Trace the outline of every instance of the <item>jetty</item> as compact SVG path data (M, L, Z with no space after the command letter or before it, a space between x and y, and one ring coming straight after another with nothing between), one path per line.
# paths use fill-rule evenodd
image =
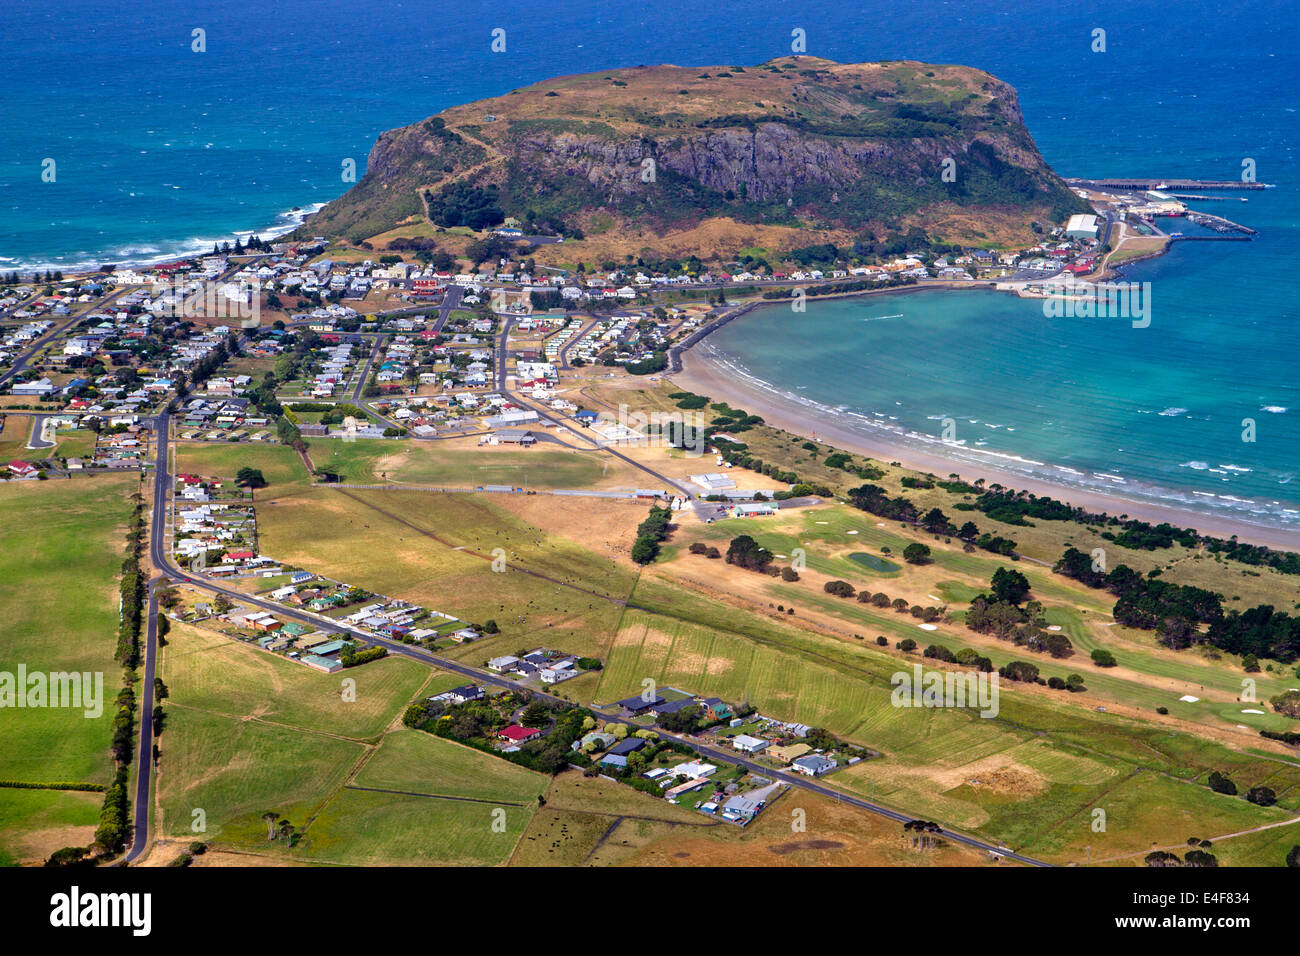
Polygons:
M1236 235L1253 236L1258 235L1257 230L1210 213L1189 210L1186 214L1187 220L1226 236L1236 234Z
M1163 191L1177 190L1182 191L1208 190L1212 191L1237 190L1260 190L1273 188L1272 184L1234 180L1223 181L1192 179L1174 179L1135 177L1118 177L1097 179L1065 178L1065 182L1071 187L1124 190Z

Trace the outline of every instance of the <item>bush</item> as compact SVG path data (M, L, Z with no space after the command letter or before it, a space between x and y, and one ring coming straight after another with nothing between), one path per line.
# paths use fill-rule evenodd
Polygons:
M1236 785L1225 775L1217 771L1212 771L1208 779L1208 784L1211 789L1218 793L1229 795L1236 795L1238 792Z
M1091 659L1096 666L1103 667L1113 667L1118 664L1112 653L1106 649L1098 648L1091 652Z
M1254 804L1261 806L1270 806L1276 803L1276 794L1272 789L1266 786L1257 786L1251 788L1246 794L1246 800Z

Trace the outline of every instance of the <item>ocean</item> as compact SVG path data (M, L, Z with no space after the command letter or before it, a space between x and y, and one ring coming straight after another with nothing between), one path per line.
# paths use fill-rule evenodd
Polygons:
M1206 205L1261 231L1252 243L1183 243L1163 259L1130 267L1129 278L1153 283L1152 324L1139 330L1120 320L1046 320L1037 304L989 294L942 293L811 304L802 317L774 308L730 325L712 343L742 367L779 388L926 436L951 417L969 451L1014 456L1053 475L1114 484L1115 479L1208 508L1237 508L1247 498L1278 523L1300 520L1300 393L1292 367L1298 349L1291 258L1300 236L1300 198L1294 173L1300 130L1296 86L1300 31L1291 5L1277 0L1033 4L924 0L875 8L847 2L574 2L346 3L341 0L198 3L43 0L0 7L0 270L167 259L251 232L273 236L347 189L341 167L353 159L359 176L377 133L460 103L558 75L646 63L751 64L791 52L791 31L803 30L809 53L839 60L917 59L979 66L1017 87L1028 127L1048 162L1062 175L1238 178L1246 158L1275 189L1246 194L1249 201ZM1244 418L1256 419L1256 442L1240 441ZM505 52L491 52L496 29L505 30ZM794 347L787 343L792 319L803 325ZM1105 30L1105 52L1094 52L1096 30ZM206 52L194 52L195 30L201 30ZM54 182L41 179L53 159Z

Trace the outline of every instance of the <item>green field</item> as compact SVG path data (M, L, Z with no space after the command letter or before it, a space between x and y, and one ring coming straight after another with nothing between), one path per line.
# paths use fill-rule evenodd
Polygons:
M551 778L491 755L420 731L401 729L388 734L379 748L355 779L356 786L428 795L446 796L485 800L498 800L506 804L531 804L546 788Z
M508 484L521 487L583 489L597 485L604 475L608 458L595 452L576 452L554 451L538 448L522 451L466 449L447 449L443 443L412 442L402 465L386 475L389 479L407 483L432 485L442 487L473 487L490 484Z
M297 454L290 446L256 443L177 443L175 452L176 472L191 473L233 480L240 468L249 467L261 470L268 483L273 486L307 481L310 477Z
M396 722L411 699L463 683L463 679L401 658L389 658L330 676L200 628L175 624L170 632L162 669L168 692L165 729L160 741L158 835L179 842L202 836L217 847L320 863L375 864L501 863L509 856L550 779L487 754L402 727ZM292 850L281 840L269 841L263 815L268 811L288 819L302 834ZM345 701L340 694L343 680L355 680L356 701ZM500 807L503 830L494 829L492 813ZM206 829L192 829L198 810Z
M362 743L333 736L326 729L307 730L251 719L241 719L184 707L179 699L167 708L167 725L160 739L161 756L158 767L158 834L177 840L195 839L196 810L201 812L206 828L201 835L225 845L246 849L266 848L266 827L260 817L270 810L290 819L295 826L303 826L343 784L367 751ZM175 662L166 673L174 681Z
M481 495L317 488L297 490L258 505L262 550L279 558L392 597L403 598L476 624L495 619L503 634L493 641L506 642L513 652L521 635L546 627L547 641L575 653L597 652L612 636L622 607L616 603L631 590L633 573L571 541L529 525ZM490 641L481 641L448 650L451 657L480 659ZM492 560L497 548L504 554L506 572L493 572Z
M1300 768L1275 757L1230 750L1211 741L1108 714L1092 713L1068 701L1025 693L1003 681L999 714L992 720L956 709L892 707L888 675L910 665L905 656L867 644L846 643L710 603L643 578L632 598L641 610L627 611L595 696L602 703L639 691L644 679L755 706L764 714L822 727L884 754L825 778L853 792L1058 862L1083 861L1087 852L1118 855L1159 840L1178 842L1194 834L1209 837L1274 822L1300 810ZM1279 808L1264 808L1211 792L1203 783L1212 768L1229 774L1241 789L1264 783L1279 793ZM1100 836L1089 829L1092 811L1099 807L1108 811L1111 828ZM1089 673L1089 683L1106 680Z
M180 705L240 719L252 717L264 722L309 730L328 726L330 733L358 740L377 740L393 718L429 678L429 668L404 658L392 657L334 674L327 674L237 640L206 630L174 623L169 634L165 655L171 700ZM347 694L355 700L344 700L343 679L354 681Z
M313 823L303 843L290 853L312 862L352 865L498 865L506 862L534 812L532 807L522 808L439 798L345 789L336 796ZM497 820L503 821L500 830L493 827Z
M109 748L114 697L121 688L122 672L114 657L117 635L119 577L125 549L125 531L138 478L121 474L86 480L13 484L0 487L0 523L7 545L0 553L0 607L5 608L5 626L0 634L0 670L13 674L22 665L29 674L62 671L98 673L102 682L101 714L88 718L83 708L6 708L0 738L0 779L30 782L72 782L109 783L113 771ZM95 816L84 796L13 796L11 791L2 791L9 806L30 805L33 813L28 821L15 811L0 813L0 855L14 856L32 829L93 823ZM73 842L63 839L49 850Z

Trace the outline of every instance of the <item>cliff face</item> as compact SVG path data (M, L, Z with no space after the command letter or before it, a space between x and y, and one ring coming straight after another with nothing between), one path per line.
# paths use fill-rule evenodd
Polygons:
M369 157L367 172L356 188L327 207L306 229L364 239L412 216L450 225L464 209L479 205L533 224L536 231L585 229L599 215L657 235L679 231L720 216L736 222L800 228L811 224L866 235L934 226L957 210L1031 222L1055 220L1083 206L1045 163L1024 126L1014 89L985 73L963 67L910 63L844 64L793 56L756 67L646 67L552 80L490 100L456 107L421 123L382 134Z

